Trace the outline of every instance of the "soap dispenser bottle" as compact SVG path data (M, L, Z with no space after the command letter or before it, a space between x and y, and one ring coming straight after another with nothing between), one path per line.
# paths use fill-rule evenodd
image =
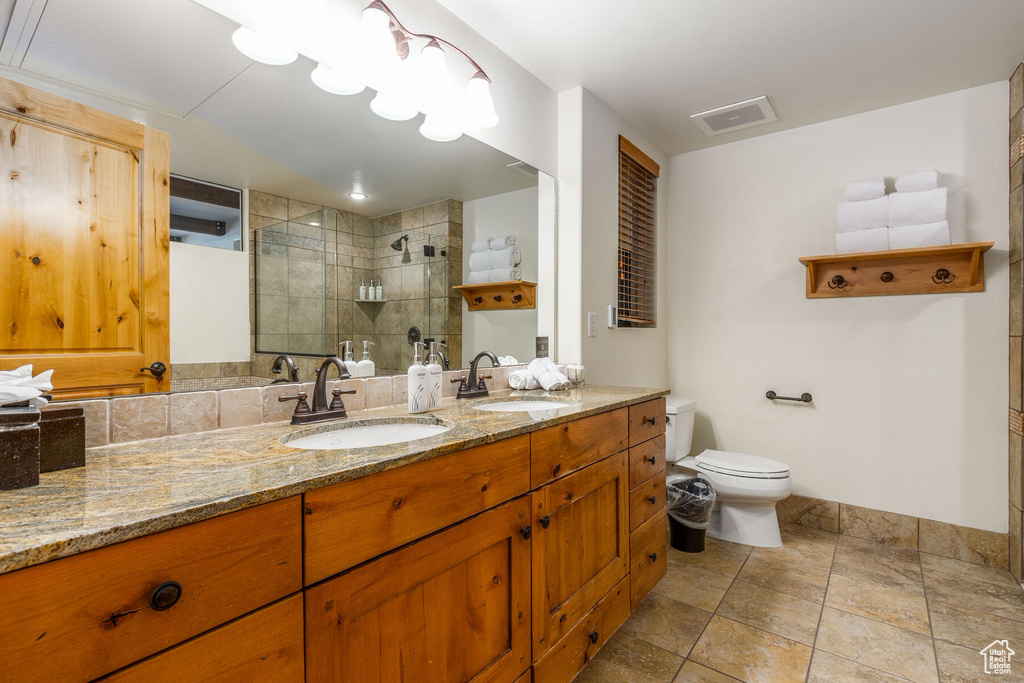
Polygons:
M364 340L363 358L356 364L356 369L357 371L355 376L360 377L371 377L375 375L375 363L370 358L370 346L376 344L372 341Z
M350 376L357 377L358 365L353 359L353 349L354 343L350 340L346 340L341 343L344 364Z
M359 301L365 301L367 297L367 289L365 283L365 279L361 279L361 283L359 289Z
M426 368L428 384L427 399L427 410L436 410L441 408L442 396L442 368L440 364L437 350L438 342L430 342L429 353Z
M375 288L375 292L376 300L383 301L383 294L382 281L378 278L377 284Z
M429 381L427 367L422 364L422 350L425 345L421 342L415 342L413 364L409 367L407 375L408 397L408 412L412 414L425 413L429 408Z

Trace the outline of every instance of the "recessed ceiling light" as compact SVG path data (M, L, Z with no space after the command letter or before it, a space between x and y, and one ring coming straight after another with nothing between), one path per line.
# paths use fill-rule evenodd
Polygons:
M366 194L359 192L350 192L349 194L350 198L357 200L364 200L367 196Z
M314 227L319 227L320 225L320 223L316 222L311 222L310 225Z

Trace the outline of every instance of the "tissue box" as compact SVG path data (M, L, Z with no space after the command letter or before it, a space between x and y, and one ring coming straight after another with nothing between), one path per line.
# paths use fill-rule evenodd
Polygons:
M39 427L40 411L33 407L5 408L0 408L0 490L8 490L33 486L39 484L40 466L40 431Z
M67 406L59 404L51 404L41 409L39 422L40 438L40 471L44 473L76 467L85 466L85 428L84 409L79 406Z

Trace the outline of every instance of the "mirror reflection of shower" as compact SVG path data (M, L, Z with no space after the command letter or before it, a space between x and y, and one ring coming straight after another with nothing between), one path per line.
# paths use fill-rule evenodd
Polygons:
M391 245L392 248L397 251L403 251L403 239L407 245L410 235L406 234L394 241Z

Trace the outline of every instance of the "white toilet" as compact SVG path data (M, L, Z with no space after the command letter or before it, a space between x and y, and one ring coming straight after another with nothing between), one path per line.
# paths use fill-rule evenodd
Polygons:
M691 473L698 474L709 480L717 493L717 501L709 523L708 534L716 538L759 547L777 547L782 545L775 507L776 502L789 496L792 488L788 465L768 458L726 451L706 450L696 456L690 456L696 401L670 396L666 398L668 416L666 438L667 461Z

